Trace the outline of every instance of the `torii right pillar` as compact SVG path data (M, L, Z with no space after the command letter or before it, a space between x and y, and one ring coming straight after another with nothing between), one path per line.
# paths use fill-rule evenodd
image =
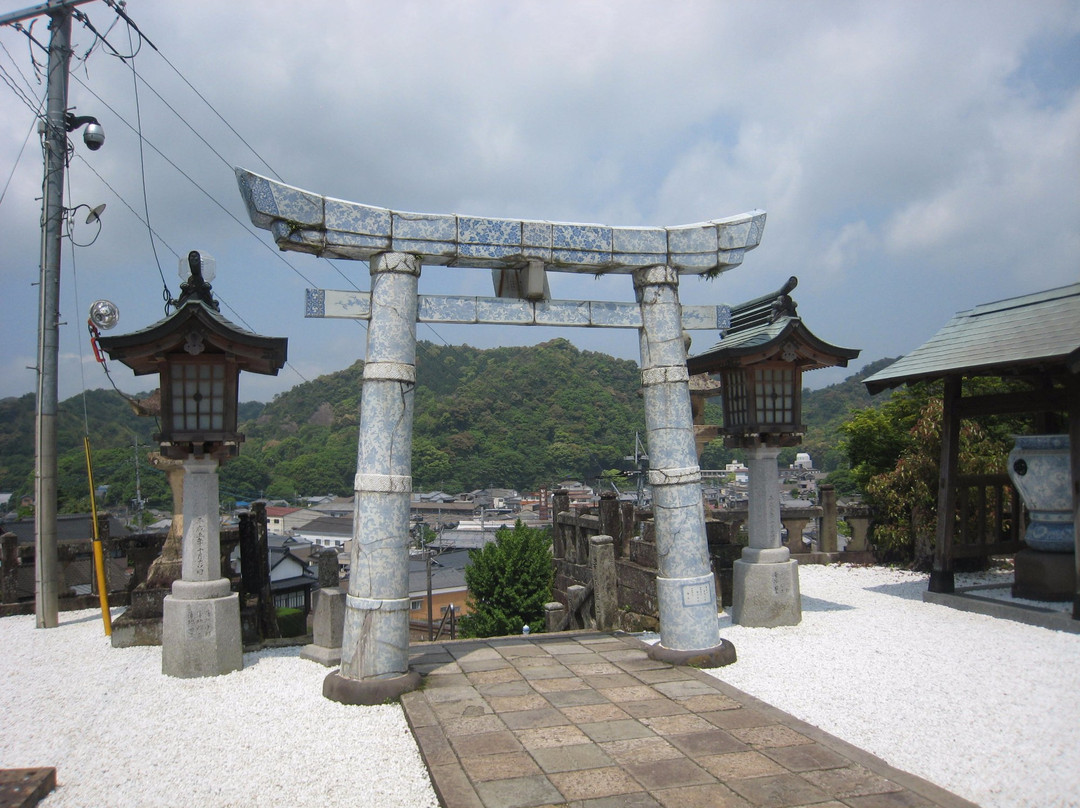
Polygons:
M709 559L697 457L678 293L678 271L668 266L654 266L634 271L635 290L642 316L640 339L642 382L649 453L649 480L653 493L653 508L658 561L657 588L661 640L649 651L652 658L699 667L716 667L736 661L733 645L719 637L717 588Z

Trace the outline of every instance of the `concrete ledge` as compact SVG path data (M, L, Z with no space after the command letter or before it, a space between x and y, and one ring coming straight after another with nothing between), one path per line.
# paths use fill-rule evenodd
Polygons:
M327 667L334 667L340 665L341 657L341 647L331 648L313 644L307 644L300 650L300 658L316 662Z
M722 639L720 644L708 649L684 651L666 648L658 643L648 647L647 654L651 659L671 664L699 668L714 668L733 664L737 659L735 648L729 641Z
M402 675L388 678L356 680L347 678L341 675L338 669L325 676L323 684L323 694L325 698L344 704L353 705L379 705L398 698L403 694L417 689L421 682L421 676L418 672L411 670Z
M951 607L959 610L1018 622L1048 629L1080 634L1080 620L1075 619L1067 613L1027 605L1006 603L998 600L978 595L976 589L949 593L923 592L923 602Z

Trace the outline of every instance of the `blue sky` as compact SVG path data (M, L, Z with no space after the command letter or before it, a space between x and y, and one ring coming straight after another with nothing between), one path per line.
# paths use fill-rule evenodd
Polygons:
M289 337L289 364L277 378L244 377L240 397L260 400L363 358L365 331L355 323L303 319L305 287L368 289L367 265L277 252L267 233L249 226L230 166L268 173L267 162L287 183L330 196L401 210L623 225L676 225L764 209L769 214L762 242L740 267L712 281L687 277L680 288L684 303L735 303L775 290L792 274L801 281L794 295L807 326L827 342L863 350L851 369L814 372L806 380L812 387L833 383L871 360L907 353L930 337L953 313L973 305L1080 281L1080 2L496 2L292 3L129 0L127 11L157 50L133 36L102 1L80 7L119 53L138 53L124 62L99 43L77 22L69 105L99 118L108 133L105 148L90 153L75 134L67 206L107 204L100 233L89 247L64 246L62 279L61 398L108 385L89 348L84 325L90 301L107 297L120 305L120 332L139 329L163 317L161 270L173 296L178 293L177 256L199 248L217 259L215 287L228 317L263 334ZM34 390L42 162L33 110L6 84L0 84L0 295L0 398ZM420 326L420 339L470 345L532 344L563 335L582 348L637 360L637 335L626 331ZM0 28L0 68L34 103L43 96L24 35ZM552 276L557 298L633 300L630 279ZM487 271L429 267L419 282L425 294L490 294ZM118 386L133 393L154 386L112 363ZM75 243L94 239L83 210L73 216ZM712 346L716 335L697 331L692 351ZM158 261L145 224L143 181ZM0 0L0 14L32 4ZM226 127L188 82L225 118ZM45 20L33 32L46 42Z

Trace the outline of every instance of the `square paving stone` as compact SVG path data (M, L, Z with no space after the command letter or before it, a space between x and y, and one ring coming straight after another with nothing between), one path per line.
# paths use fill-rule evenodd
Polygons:
M643 791L642 787L625 771L617 766L549 774L549 778L563 795L566 800L582 800L620 795Z
M458 736L503 731L507 728L500 716L493 714L455 718L444 721L442 728L447 736Z
M456 762L451 765L429 766L429 772L434 786L438 793L441 805L451 805L457 808L485 808L484 804L468 779L463 769Z
M456 662L452 660L449 662L415 662L410 660L410 669L414 670L426 676L432 675L443 676L456 674L460 675L462 671Z
M524 657L543 656L547 653L541 645L535 644L528 642L516 641L503 645L499 644L498 651L502 656L509 659L513 658Z
M582 678L589 686L599 690L623 687L627 687L640 686L641 684L639 680L627 673L619 672L618 673L595 675L583 675Z
M611 703L603 694L591 689L574 689L576 690L557 691L544 693L544 697L552 705L559 708L571 706L577 706L593 704Z
M715 728L705 731L670 735L666 736L671 743L689 756L694 758L740 751L747 751L747 746L724 730Z
M590 739L582 730L574 726L567 725L519 730L515 733L520 743L527 749L531 751L536 749L575 745L589 743Z
M654 736L653 731L636 720L630 719L623 720L605 721L580 724L579 728L594 741L599 742Z
M688 710L679 703L667 698L657 698L648 700L628 702L619 705L629 714L637 718L645 718L664 715L670 715L689 714Z
M540 774L542 770L528 753L523 751L503 754L486 755L478 757L461 757L461 765L472 781L477 782L501 779L509 779Z
M691 785L715 784L716 780L710 773L683 757L666 760L626 764L625 769L650 792L660 789Z
M853 765L847 767L809 771L802 774L804 778L835 798L843 798L898 791L902 790L902 787L875 773L861 766Z
M710 722L724 729L731 729L766 726L774 723L774 720L767 717L759 711L752 708L739 707L729 710L698 712L698 714Z
M494 682L484 685L475 685L476 691L486 698L490 696L528 696L529 693L536 692L532 687L524 678L519 677L507 682Z
M563 802L563 796L545 775L535 776L475 783L475 789L487 808L526 808Z
M844 802L851 808L937 808L935 803L910 791L894 792L847 798Z
M561 712L570 720L577 724L604 721L630 719L629 715L616 704L608 703L591 705L569 706L561 708Z
M811 739L783 725L771 725L767 726L743 728L729 730L731 734L740 740L754 747L780 747L811 743Z
M447 652L460 661L467 659L471 660L488 659L497 659L502 657L496 650L485 643L465 643L445 646Z
M781 765L757 751L746 751L707 756L694 759L698 764L722 781L786 773Z
M569 719L560 711L552 706L543 708L508 712L501 714L501 718L507 727L515 730L565 725L570 723Z
M568 668L560 664L545 664L525 668L521 668L521 674L531 682L542 679L570 678L576 676Z
M608 767L614 765L615 761L596 744L589 743L537 749L531 751L532 757L544 772L548 773Z
M618 703L658 699L664 697L650 686L644 685L633 686L608 688L597 688L599 692L612 701Z
M745 779L733 779L725 782L727 786L761 808L785 808L826 801L831 797L796 774L781 774Z
M653 792L653 796L666 808L754 808L750 803L721 784L705 784L671 788Z
M814 743L764 749L764 754L793 772L806 772L812 770L837 768L849 766L850 762L847 758L822 745Z
M486 701L494 711L500 714L513 711L541 709L550 706L548 700L542 695L534 692L530 694L511 696L489 696Z
M565 678L540 679L531 681L534 690L543 693L560 692L572 690L581 690L589 688L585 682L575 676L571 675Z
M605 742L600 744L601 749L617 762L624 765L635 763L645 763L664 760L671 760L684 757L683 753L661 737L655 736Z
M610 675L624 673L617 666L605 661L598 662L576 663L568 663L567 666L575 675L583 677L588 676Z
M520 751L523 747L513 733L504 729L504 731L481 733L459 736L451 736L449 740L451 745L458 756L464 758L498 754L516 751Z
M654 685L655 689L659 691L670 698L681 700L695 695L718 695L718 690L709 684L695 679L687 679L680 681L662 682Z
M510 668L511 666L509 662L496 654L496 658L465 659L459 660L459 666L464 672L468 673L480 671L489 671Z
M512 667L506 667L494 670L480 671L471 672L467 674L467 678L472 686L477 686L500 683L519 681L523 681L523 678L519 672Z
M452 673L433 673L426 673L424 680L425 689L457 687L470 687L472 683L468 679L465 674L460 672Z
M716 730L714 726L704 719L690 713L666 715L651 717L641 717L641 722L660 735L669 735Z
M697 713L738 709L741 705L734 700L719 694L701 694L679 699L679 702L690 710Z
M662 667L654 669L634 669L633 674L636 678L645 683L651 684L681 680L685 680L685 673L679 669L666 664Z
M662 808L661 804L645 791L575 802L570 808ZM566 804L552 808L566 808Z
M429 766L457 763L457 759L441 727L436 726L432 727L417 727L413 733L425 762Z

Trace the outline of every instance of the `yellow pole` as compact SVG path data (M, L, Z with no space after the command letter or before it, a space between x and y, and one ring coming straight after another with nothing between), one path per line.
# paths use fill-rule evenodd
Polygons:
M90 445L88 436L84 436L84 445L90 494L93 529L93 554L95 571L101 611L106 636L111 636L111 616L109 610L107 585L105 573L103 549L99 534L96 503L95 488L93 476Z

